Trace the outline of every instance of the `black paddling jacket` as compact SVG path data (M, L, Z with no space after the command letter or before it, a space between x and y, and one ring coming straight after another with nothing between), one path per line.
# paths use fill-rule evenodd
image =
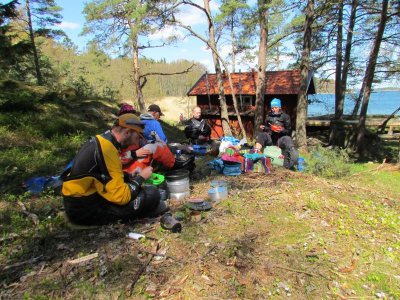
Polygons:
M120 146L110 131L106 133L92 137L83 145L76 156L72 167L69 173L63 178L62 195L66 197L78 198L90 196L96 193L112 203L119 205L124 205L137 196L144 178L138 175L130 179L127 184L124 180L124 174L122 170L122 165L119 156L119 150Z
M199 120L194 118L192 118L186 122L186 125L184 129L185 136L190 139L197 140L201 134L202 135L208 137L211 135L211 129L204 118Z
M265 124L265 128L264 131L266 131L270 133L277 134L277 133L271 131L271 125L278 125L284 128L281 132L278 133L279 136L283 136L290 135L291 129L291 125L290 116L283 112L281 112L277 114L275 114L271 111L270 111L267 116Z

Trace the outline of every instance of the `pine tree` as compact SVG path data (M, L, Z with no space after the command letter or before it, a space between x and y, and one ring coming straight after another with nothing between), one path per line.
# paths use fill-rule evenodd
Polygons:
M62 34L62 31L50 29L53 26L61 23L62 16L59 12L62 10L61 7L57 6L53 0L25 0L25 5L27 21L27 24L33 57L35 67L37 83L42 86L43 82L43 78L40 63L38 48L36 42L36 36L53 36Z

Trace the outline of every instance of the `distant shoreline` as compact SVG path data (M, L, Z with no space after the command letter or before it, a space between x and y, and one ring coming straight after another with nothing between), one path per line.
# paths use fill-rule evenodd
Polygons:
M372 92L372 93L381 92L399 92L400 90L399 88L389 88L387 89L377 89L373 91Z
M372 93L387 92L400 92L400 89L399 89L391 88L393 89L377 90L372 91ZM335 95L335 93L333 92L331 93L325 92L321 93L317 93L314 95ZM352 93L347 93L350 94Z

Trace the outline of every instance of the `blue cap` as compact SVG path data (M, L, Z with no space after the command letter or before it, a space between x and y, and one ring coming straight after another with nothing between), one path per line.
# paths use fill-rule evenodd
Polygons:
M272 99L271 103L271 107L281 107L281 100L276 98L275 98L273 99Z

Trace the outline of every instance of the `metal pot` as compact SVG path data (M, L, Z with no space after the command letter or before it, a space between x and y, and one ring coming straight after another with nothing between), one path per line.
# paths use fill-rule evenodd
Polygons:
M167 180L167 186L170 193L181 193L186 192L190 190L189 179L187 178L183 178L185 179L174 180L176 181L171 181Z

